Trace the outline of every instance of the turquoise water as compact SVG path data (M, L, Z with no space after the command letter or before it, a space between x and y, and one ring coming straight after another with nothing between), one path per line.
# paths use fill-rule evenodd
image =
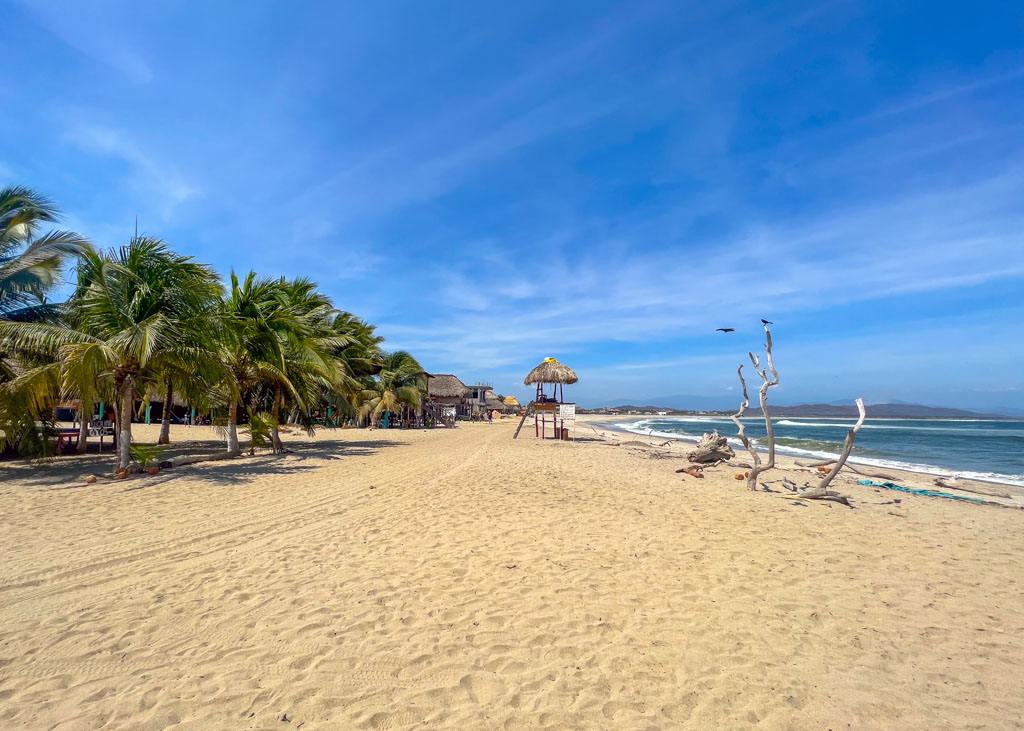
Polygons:
M866 464L991 480L1024 486L1024 421L891 419L873 420L868 418L858 434L850 461ZM781 453L806 457L826 457L838 454L849 429L854 423L853 419L789 417L774 419L777 450ZM716 427L721 434L728 436L735 449L743 449L736 436L737 428L729 417L652 417L636 421L618 423L618 427L631 432L694 440ZM744 419L747 435L763 446L765 427L762 419Z

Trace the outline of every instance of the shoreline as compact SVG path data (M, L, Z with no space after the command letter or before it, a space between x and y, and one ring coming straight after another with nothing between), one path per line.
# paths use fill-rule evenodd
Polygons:
M627 435L662 440L669 439L681 444L693 445L697 443L697 437L663 433L647 434L630 431L615 425L624 421L639 421L654 418L672 418L641 415L632 415L626 418L609 415L586 415L577 419L594 427L598 425L612 434ZM931 489L935 487L934 480L938 477L951 477L957 474L955 470L938 466L922 465L947 472L932 472L904 467L893 467L860 461L852 457L847 462L866 472L885 473L908 482L912 481L916 484L926 481ZM1024 486L998 480L958 476L957 481L963 489L945 488L940 489L974 494L981 490L988 490L980 494L992 494L991 488L999 488L1000 493L1024 500ZM779 466L785 464L798 469L808 469L799 467L795 462L819 459L818 457L794 455L785 453L782 447L776 447L776 461ZM737 461L742 461L746 453L742 448L734 446ZM763 454L767 452L766 448L758 446L757 451Z

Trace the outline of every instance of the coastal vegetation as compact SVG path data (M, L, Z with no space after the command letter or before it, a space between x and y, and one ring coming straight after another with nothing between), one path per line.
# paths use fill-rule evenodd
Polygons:
M0 191L0 448L36 457L53 454L57 405L74 401L81 423L78 451L87 449L88 425L97 404L110 404L117 430L117 470L126 470L138 460L132 449L132 423L153 400L163 402L160 444L169 444L172 407L176 400L202 415L209 415L224 434L226 455L239 455L238 422L249 425L250 451L261 446L284 452L279 426L284 420L311 432L326 413L363 422L406 416L419 408L426 388L426 377L418 361L407 351L386 352L374 326L339 308L309 279L235 274L225 284L212 268L176 252L159 239L136 235L124 246L104 250L90 244L83 236L67 231L39 232L44 225L58 221L58 209L46 198L25 188L13 187ZM66 301L54 305L48 299L65 281L70 289Z

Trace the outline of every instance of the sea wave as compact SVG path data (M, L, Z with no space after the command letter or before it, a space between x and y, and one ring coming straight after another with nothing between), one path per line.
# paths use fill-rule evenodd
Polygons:
M1024 431L1019 430L983 429L977 429L957 427L932 427L905 425L886 425L866 423L860 428L867 429L902 430L909 431L925 431L977 435L989 435L1011 437L1024 436ZM854 423L805 422L782 419L775 422L776 426L789 426L814 428L829 427L847 429L854 427Z
M776 437L776 445L780 446L818 450L831 450L838 452L842 450L843 444L839 442L826 441L822 440L806 439L782 437ZM757 444L762 444L759 439Z
M881 458L851 455L849 461L856 464L917 472L937 476L958 477L1007 484L1024 487L1024 474L1009 474L951 469L928 464ZM632 433L694 443L699 442L700 436L657 430L647 425L653 420L616 423L613 427ZM826 459L836 457L840 449L823 448L807 448L812 445L796 446L784 444L777 438L776 443L778 453L790 456L819 459ZM742 442L736 436L727 436L728 443L739 450L744 449ZM830 442L823 442L814 446L822 446L835 444ZM795 440L799 441L815 441L813 440Z

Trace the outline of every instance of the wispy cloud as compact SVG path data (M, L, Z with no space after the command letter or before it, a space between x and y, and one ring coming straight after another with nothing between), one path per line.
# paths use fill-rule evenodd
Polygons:
M166 222L173 214L176 207L199 193L199 188L173 172L173 163L168 160L158 159L127 135L110 127L74 122L66 128L65 139L86 153L120 160L128 165L128 176L135 193L153 203Z
M457 273L446 271L445 316L429 324L430 337L422 337L422 317L415 324L387 323L393 338L443 361L497 367L518 361L522 352L572 351L592 342L641 342L706 333L721 325L755 320L762 315L793 313L911 293L974 285L1024 275L1019 232L1024 229L1024 214L1011 212L1024 181L1016 164L1006 170L984 181L911 192L903 198L829 211L805 219L766 221L732 237L694 242L667 242L636 257L635 250L591 241L572 258L551 263L523 275L525 284L511 296L507 288L479 286L483 280L470 264ZM648 226L641 224L637 244Z

